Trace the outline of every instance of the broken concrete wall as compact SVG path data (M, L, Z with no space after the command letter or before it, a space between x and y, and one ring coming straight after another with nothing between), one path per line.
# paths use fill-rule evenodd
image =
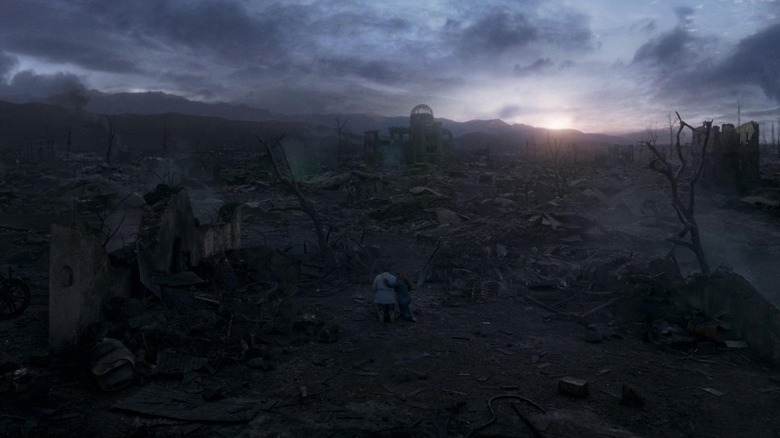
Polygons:
M200 231L201 251L200 256L204 258L217 253L240 248L242 243L241 236L242 223L241 206L236 206L229 212L225 211L225 217L223 221L218 224L201 227ZM222 216L223 211L220 211L220 216Z
M102 304L112 297L109 259L98 237L94 232L78 227L67 227L54 224L51 229L49 296L49 348L55 352L62 352L75 346L85 329L100 318Z
M711 131L704 177L705 181L733 187L742 190L746 189L760 180L759 163L760 154L759 149L759 124L751 121L735 128L733 124L723 124L720 128L714 125ZM700 153L705 135L702 127L699 132L694 133L692 142L694 151Z
M759 132L759 127L758 123L752 121L737 127L737 134L739 138L740 160L738 164L738 168L742 177L742 182L746 184L750 184L760 181L760 176L759 161L760 161Z
M780 313L777 308L768 301L744 278L734 273L723 270L718 270L708 279L699 277L683 292L684 296L691 305L709 315L727 314L731 316L734 324L738 327L742 337L755 354L775 364L780 364Z
M147 207L139 230L139 250L143 252L143 260L147 261L147 268L152 271L168 273L176 273L186 271L199 264L201 259L220 252L240 248L242 243L241 238L242 223L240 206L227 204L221 208L218 215L220 224L197 227L195 221L188 194L185 190L179 190L166 199Z
M369 166L377 166L377 147L379 143L379 130L369 130L364 133L364 159L365 163Z
M139 249L144 252L144 257L150 264L149 268L153 270L168 273L174 273L187 270L192 266L198 266L202 251L199 231L196 226L188 194L185 190L180 190L166 199L146 207L139 231Z

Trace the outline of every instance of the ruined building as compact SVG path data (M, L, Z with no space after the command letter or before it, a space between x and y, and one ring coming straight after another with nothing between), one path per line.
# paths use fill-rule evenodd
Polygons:
M49 346L53 352L62 352L74 348L91 325L99 321L103 306L115 297L129 297L136 284L140 282L156 295L164 299L184 294L189 286L204 282L191 270L205 259L241 247L241 206L230 202L219 209L217 223L201 225L196 223L187 191L177 188L160 189L162 185L145 197L147 204L136 234L135 259L119 263L107 253L100 235L82 224L69 226L53 225L51 231L49 279Z
M364 157L367 164L373 166L387 164L416 164L421 163L446 164L453 147L453 135L449 130L442 128L441 122L435 121L433 111L428 105L422 104L414 107L410 113L410 127L389 127L390 138L381 138L378 130L370 130L365 132L364 139Z
M751 121L736 128L731 124L724 124L720 127L713 125L708 148L708 152L705 161L706 167L703 177L706 182L733 187L739 190L744 190L754 184L760 179L759 166L759 127L758 123ZM699 132L695 133L692 141L693 151L700 152L705 135L704 129L700 128Z

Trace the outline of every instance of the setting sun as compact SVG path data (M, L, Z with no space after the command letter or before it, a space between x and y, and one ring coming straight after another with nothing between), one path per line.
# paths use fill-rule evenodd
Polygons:
M544 127L550 129L569 129L571 125L571 119L568 117L553 117L546 120L542 125Z

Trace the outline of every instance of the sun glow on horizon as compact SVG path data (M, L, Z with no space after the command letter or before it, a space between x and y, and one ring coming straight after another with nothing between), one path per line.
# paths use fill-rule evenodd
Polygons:
M553 116L546 119L542 121L541 126L545 128L554 130L565 129L572 129L572 118L565 116Z

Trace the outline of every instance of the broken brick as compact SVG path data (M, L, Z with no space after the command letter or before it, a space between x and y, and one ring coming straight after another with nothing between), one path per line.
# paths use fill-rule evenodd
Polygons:
M559 380L558 389L559 394L566 395L576 398L583 398L588 396L588 382L585 380L567 376L562 378Z

